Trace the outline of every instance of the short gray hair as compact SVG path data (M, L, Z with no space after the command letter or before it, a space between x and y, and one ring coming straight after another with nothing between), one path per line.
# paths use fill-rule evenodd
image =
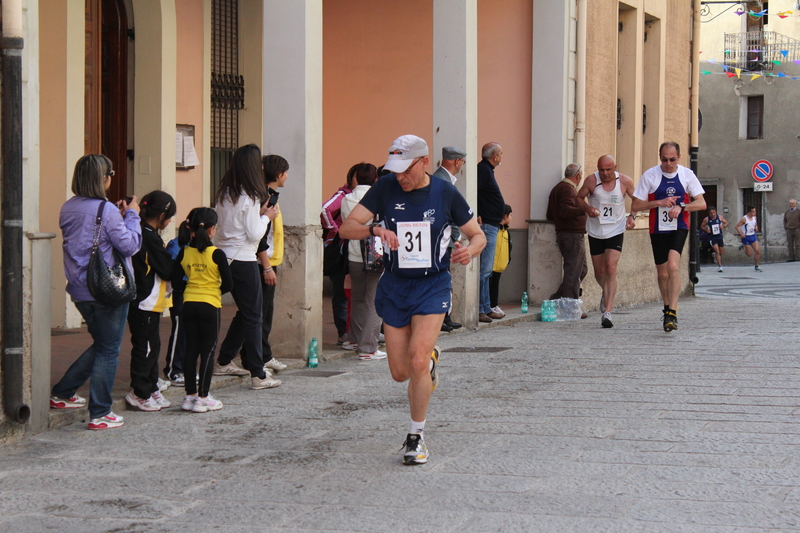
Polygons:
M581 171L581 165L574 163L570 163L565 169L564 174L565 178L572 178Z
M498 152L501 148L500 144L496 142L490 142L483 146L481 154L482 158L489 159Z

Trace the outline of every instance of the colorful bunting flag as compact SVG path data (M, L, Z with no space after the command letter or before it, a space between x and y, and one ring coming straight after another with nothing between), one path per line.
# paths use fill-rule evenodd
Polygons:
M739 68L735 68L736 75L739 79L741 76L741 69Z
M732 77L736 77L736 74L732 72L727 72L727 76L730 78Z
M788 55L788 50L781 50L780 52L785 59Z
M762 76L759 74L753 73L751 78L751 82L752 81Z

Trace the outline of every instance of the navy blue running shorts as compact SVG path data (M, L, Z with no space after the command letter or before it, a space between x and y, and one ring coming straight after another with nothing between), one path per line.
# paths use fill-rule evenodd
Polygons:
M756 242L757 242L757 235L755 234L751 234L753 235L748 235L741 239L742 244L745 245L751 245Z
M413 315L424 315L445 314L450 307L452 282L450 273L446 271L416 279L400 278L387 271L381 277L376 291L375 306L378 315L390 326L397 328L402 328L409 324Z

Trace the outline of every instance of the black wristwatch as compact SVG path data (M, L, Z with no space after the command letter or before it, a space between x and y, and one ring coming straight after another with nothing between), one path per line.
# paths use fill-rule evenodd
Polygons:
M372 225L369 225L369 231L371 236L375 236L374 230L375 226L375 225L370 224Z
M680 207L682 211L685 210L686 206L686 203L684 202L677 202L676 205Z

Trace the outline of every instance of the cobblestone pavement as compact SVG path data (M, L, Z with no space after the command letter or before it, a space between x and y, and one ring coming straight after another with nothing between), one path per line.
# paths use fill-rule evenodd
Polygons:
M427 466L403 467L399 452L408 424L405 386L391 381L385 361L361 362L352 356L326 363L317 370L283 372L283 387L255 392L238 385L214 392L226 405L222 411L191 415L174 407L159 413L125 412L124 428L91 433L79 422L0 449L0 531L14 533L54 531L92 533L319 531L588 532L751 532L800 530L800 378L797 324L800 311L800 263L764 266L763 274L744 266L702 271L697 297L681 299L678 331L666 335L660 328L660 305L649 305L615 311L615 328L601 329L596 311L585 321L553 323L523 322L442 337L441 384L433 396L426 432L432 455Z

